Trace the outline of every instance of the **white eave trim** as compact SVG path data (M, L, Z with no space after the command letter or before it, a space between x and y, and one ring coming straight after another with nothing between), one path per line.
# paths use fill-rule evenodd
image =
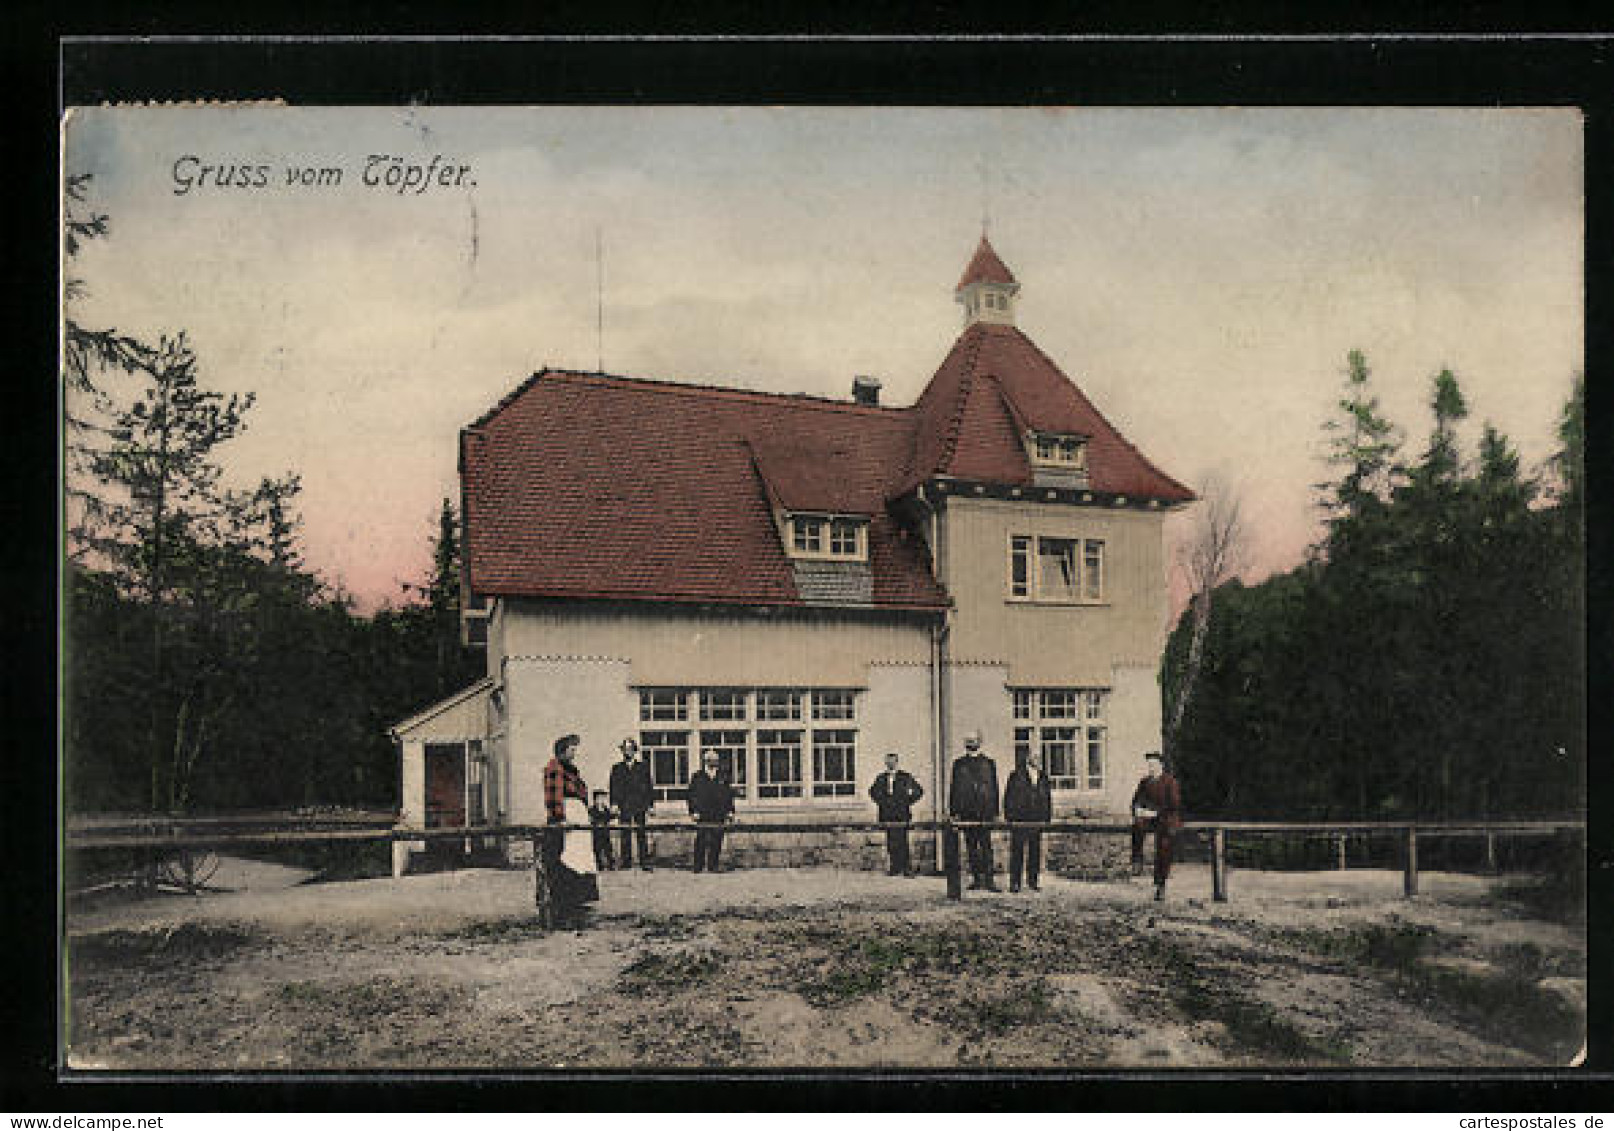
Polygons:
M494 679L485 677L456 693L430 706L413 716L390 727L389 732L394 739L403 737L405 732L415 729L441 714L478 695L491 692L494 686Z

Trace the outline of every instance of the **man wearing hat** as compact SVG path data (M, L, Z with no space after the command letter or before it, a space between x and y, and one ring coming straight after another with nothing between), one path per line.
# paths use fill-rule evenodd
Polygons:
M623 827L619 834L619 869L631 868L633 861L632 838L636 837L639 850L640 868L652 871L646 826L648 813L654 802L654 789L649 764L640 759L638 744L631 736L619 743L622 760L612 766L609 781L609 802L618 812Z
M971 731L964 738L965 754L954 761L949 792L949 813L955 820L965 822L993 822L999 816L999 791L995 763L982 752L982 739L979 731ZM972 876L971 889L999 890L993 878L991 830L984 828L966 828L964 834Z
M1174 776L1164 770L1163 762L1160 752L1151 751L1145 755L1146 775L1139 783L1132 799L1133 822L1131 844L1134 875L1143 869L1143 842L1146 834L1153 831L1155 839L1154 879L1156 900L1162 900L1172 861L1175 834L1182 824L1182 805L1180 788Z
M686 800L690 815L698 825L695 835L692 871L698 873L705 871L716 873L721 870L720 857L725 825L734 819L734 790L721 770L718 751L706 748L702 757L702 769L696 772L689 781Z
M885 754L885 771L878 776L869 791L869 798L877 805L878 821L889 826L886 831L890 875L910 877L916 874L911 865L907 824L911 821L911 806L923 796L923 789L911 774L898 768L899 756L895 751Z

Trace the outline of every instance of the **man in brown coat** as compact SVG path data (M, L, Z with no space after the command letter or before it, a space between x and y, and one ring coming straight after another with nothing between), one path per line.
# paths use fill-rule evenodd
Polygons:
M1162 758L1158 751L1146 754L1147 774L1139 783L1132 800L1133 823L1131 837L1133 870L1135 875L1143 868L1143 842L1146 834L1153 831L1155 838L1155 858L1154 862L1155 900L1162 900L1172 860L1175 835L1182 823L1182 805L1180 788L1174 776L1164 770Z

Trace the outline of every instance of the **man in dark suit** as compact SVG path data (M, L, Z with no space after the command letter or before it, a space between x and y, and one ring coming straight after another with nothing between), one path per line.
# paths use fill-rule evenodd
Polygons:
M633 838L637 839L641 869L652 870L646 826L648 814L654 803L654 790L649 764L638 757L639 751L637 742L629 736L618 745L623 759L612 766L609 781L609 802L617 810L622 826L619 835L619 868L626 869L633 865Z
M1143 870L1143 842L1147 833L1153 832L1155 839L1154 879L1155 885L1154 900L1162 900L1172 861L1176 833L1181 827L1183 810L1180 788L1174 776L1165 770L1161 756L1158 752L1149 752L1146 756L1146 776L1140 781L1133 798L1132 858L1134 874Z
M995 763L981 752L982 739L978 731L965 736L965 755L954 761L949 792L949 813L955 820L963 822L993 822L999 816L999 792ZM993 877L991 829L969 828L964 831L972 877L971 889L999 890Z
M908 824L912 816L912 805L923 797L923 789L912 775L898 768L899 756L893 751L885 755L886 770L876 778L868 794L877 807L878 819L881 823L899 826L886 828L890 875L910 877L916 874L911 865Z
M1009 822L1049 822L1052 816L1051 787L1047 774L1041 767L1031 764L1028 748L1021 747L1016 750L1016 767L1009 776L1005 789L1003 804L1004 819ZM1023 872L1028 887L1034 891L1039 889L1042 829L1038 828L1013 828L1010 833L1010 892L1020 892Z
M704 871L720 872L719 858L724 834L723 825L732 819L734 808L733 790L720 771L717 751L708 749L703 753L703 768L692 776L688 786L687 803L690 814L702 826L696 829L692 870L697 873Z

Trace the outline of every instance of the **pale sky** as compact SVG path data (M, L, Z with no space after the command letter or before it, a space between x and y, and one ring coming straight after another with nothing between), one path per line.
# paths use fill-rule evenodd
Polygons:
M112 236L90 243L73 268L90 287L79 320L142 335L188 330L207 385L258 393L249 431L222 451L241 485L289 468L303 475L306 561L370 609L426 574L439 499L457 496L457 431L542 365L597 368L595 230L604 242L604 369L620 374L846 397L855 373L880 376L886 404L912 403L962 327L951 292L990 214L990 239L1022 284L1017 322L1150 458L1194 487L1214 472L1239 482L1251 536L1247 580L1295 565L1318 532L1311 484L1324 477L1320 424L1333 413L1349 348L1366 351L1385 410L1422 447L1430 376L1444 366L1458 374L1472 413L1465 440L1490 419L1536 464L1552 450L1557 415L1582 364L1582 127L1576 110L1262 109L168 108L75 110L66 132L66 170L93 173L92 206L111 215ZM369 154L471 166L463 184L405 196L361 183ZM188 154L209 166L267 165L268 187L175 189L175 162ZM345 167L340 187L287 187L287 164Z

